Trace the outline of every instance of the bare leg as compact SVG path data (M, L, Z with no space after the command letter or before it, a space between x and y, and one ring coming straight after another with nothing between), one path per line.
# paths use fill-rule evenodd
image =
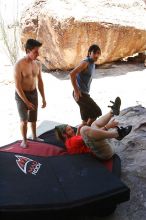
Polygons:
M82 137L87 136L87 137L98 141L103 139L110 138L115 138L119 137L119 135L117 129L110 130L106 131L99 128L94 128L86 126L83 126L80 131L80 133Z
M32 133L32 139L36 139L37 138L36 133L36 122L30 122Z
M36 132L36 122L30 122L31 124L32 135L32 139L38 141L44 141L44 140L37 137Z
M21 121L20 126L20 128L23 139L20 145L21 147L26 148L28 146L27 143L27 121Z
M113 114L111 110L110 112L103 116L102 116L98 119L94 121L91 125L92 128L99 128L103 127L110 121L113 116Z

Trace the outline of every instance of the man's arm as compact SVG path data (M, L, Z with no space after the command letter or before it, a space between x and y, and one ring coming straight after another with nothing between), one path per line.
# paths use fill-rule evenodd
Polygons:
M38 88L42 98L42 108L45 108L46 106L45 94L44 90L44 86L41 73L42 71L41 65L39 62L38 66L39 64L39 68L38 81Z
M30 102L29 102L24 93L22 89L22 84L21 86L22 80L22 75L20 65L19 63L16 63L14 69L14 77L15 87L16 91L20 97L24 102L27 106L29 110L30 109L35 110L35 106Z
M80 135L80 131L83 126L86 126L84 124L80 124L77 128L76 136L77 134L77 136Z
M74 91L74 95L76 99L77 101L81 95L81 93L77 85L77 79L76 81L77 74L86 69L88 65L88 63L84 61L80 63L80 65L73 69L70 73L70 77L71 81Z

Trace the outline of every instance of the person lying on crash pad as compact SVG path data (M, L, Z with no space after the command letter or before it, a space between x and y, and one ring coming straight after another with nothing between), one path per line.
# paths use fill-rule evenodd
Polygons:
M75 129L71 126L67 124L63 124L55 127L55 132L58 139L62 140L65 144L66 147L69 154L74 154L91 152L92 153L98 158L103 160L107 160L111 158L114 154L114 145L113 140L114 138L120 141L121 140L130 133L132 129L132 128L131 124L125 127L119 127L118 125L118 121L115 120L114 115L119 115L120 112L121 100L118 96L113 103L112 100L113 105L108 107L111 107L111 109L108 113L94 121L91 125L92 126L83 125L85 126L79 126L76 133Z

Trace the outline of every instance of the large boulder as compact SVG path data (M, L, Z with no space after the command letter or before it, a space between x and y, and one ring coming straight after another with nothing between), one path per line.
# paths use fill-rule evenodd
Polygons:
M130 107L125 109L121 111L120 115L118 117L118 121L120 122L120 126L124 126L131 125L133 126L131 133L127 136L121 141L115 140L116 149L115 147L116 153L120 156L122 165L122 174L121 178L129 187L131 192L130 195L130 199L128 202L124 203L119 206L114 214L109 220L123 220L127 219L132 220L146 220L146 108L139 105L138 106Z
M98 62L100 64L117 60L124 57L127 57L135 53L144 51L146 48L146 3L142 0L110 0L112 1L104 0L93 1L87 0L76 0L72 1L68 0L36 0L33 4L26 9L21 18L21 41L23 46L28 38L32 38L40 40L43 44L43 46L40 55L40 59L47 68L51 70L59 69L64 70L72 69L86 56L89 46L94 43L98 44L101 48L102 54Z

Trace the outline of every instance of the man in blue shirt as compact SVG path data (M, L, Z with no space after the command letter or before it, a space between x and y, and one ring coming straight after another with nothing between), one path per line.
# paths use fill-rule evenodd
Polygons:
M73 96L77 104L79 105L82 122L83 125L91 125L93 121L95 121L96 118L102 115L102 112L100 108L89 95L91 82L92 82L93 74L93 73L95 69L95 63L100 55L101 55L101 51L98 45L94 44L89 47L87 57L75 68L70 72L70 76L74 91L73 92Z

